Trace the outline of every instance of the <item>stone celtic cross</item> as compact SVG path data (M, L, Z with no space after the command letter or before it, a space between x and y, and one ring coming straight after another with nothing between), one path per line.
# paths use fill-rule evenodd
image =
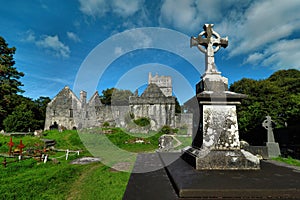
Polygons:
M205 54L205 74L219 74L216 69L214 58L214 54L222 47L226 48L228 45L228 37L222 38L221 39L220 35L213 30L213 24L205 24L203 27L204 31L201 32L198 36L199 37L191 37L190 44L191 48L193 46L197 46L199 50Z
M273 127L275 123L271 118L270 116L266 116L266 118L263 122L262 125L266 130L267 128L268 134L268 142L275 142L273 131Z

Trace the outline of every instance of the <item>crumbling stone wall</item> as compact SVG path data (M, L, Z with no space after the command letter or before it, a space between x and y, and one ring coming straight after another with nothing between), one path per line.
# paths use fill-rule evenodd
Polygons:
M77 129L102 126L103 122L107 122L111 125L114 125L124 127L125 125L125 115L129 113L129 106L124 105L112 106L106 106L102 104L99 96L98 91L91 97L89 101L85 100L87 95L85 91L81 91L79 100L77 97L67 85L56 95L48 105L46 110L46 114L45 125L44 129L47 130L56 123L59 127L63 127L67 129L71 129L75 128Z
M141 117L148 117L151 122L151 130L159 130L163 125L168 125L172 127L176 127L175 116L175 97L172 96L172 86L171 77L165 76L157 76L152 77L151 72L149 75L149 83L147 88L140 96L137 94L129 98L129 105L122 105L104 106L101 102L98 92L95 92L88 102L87 99L87 94L84 90L80 92L80 98L77 97L68 86L62 89L52 100L47 107L46 113L45 130L49 129L52 124L57 123L60 127L64 127L67 129L71 129L75 128L77 129L102 126L104 122L120 127L127 127L126 117L131 114L137 119ZM182 125L183 122L179 124Z
M187 130L187 134L188 136L192 136L193 130L193 114L191 113L179 113L181 114L176 114L175 119L175 126L178 128L186 128Z
M175 97L166 97L162 92L159 87L155 84L149 84L144 93L140 96L134 96L130 97L129 101L130 107L130 112L133 113L135 119L142 117L146 117L150 118L151 122L151 129L157 130L163 126L168 125L175 128Z

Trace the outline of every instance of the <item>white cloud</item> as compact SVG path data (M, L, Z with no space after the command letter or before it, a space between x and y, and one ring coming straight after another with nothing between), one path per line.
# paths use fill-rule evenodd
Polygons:
M68 38L76 42L80 42L81 40L80 39L75 33L71 32L67 32L67 34Z
M110 1L102 0L79 0L80 6L79 8L81 12L89 16L96 17L101 17L105 15L108 11L112 11L113 13L117 15L125 18L134 14L141 9L143 5L143 1L141 0L114 0Z
M264 54L265 58L262 63L265 66L273 66L273 68L278 69L282 69L295 68L299 70L300 70L300 48L299 50L300 43L300 39L295 39L291 40L282 40L277 42L270 46L265 50Z
M59 39L57 35L53 36L50 36L46 35L40 40L36 41L36 45L37 45L53 53L57 56L62 56L60 57L68 58L70 55L70 51L69 47L62 43Z
M104 0L79 0L80 6L80 8L79 8L81 12L89 16L97 17L101 17L102 16L108 11L108 7L106 1Z
M270 45L261 53L254 53L248 56L248 57L243 64L250 64L263 66L270 67L270 66L276 70L280 69L284 69L293 68L300 69L300 52L299 48L300 44L300 39L295 39L291 40L281 40L274 43Z
M118 56L123 54L124 51L123 51L122 47L115 47L114 53Z
M141 7L143 3L143 1L139 0L113 0L112 3L112 8L113 12L123 17L126 17L132 15L138 11Z
M237 0L215 0L211 1L203 0L164 0L161 7L159 21L160 25L169 27L170 26L174 28L183 32L188 33L202 31L202 26L207 23L214 23L219 25L223 20L228 19L240 19L238 15L242 14L241 10L247 5L249 4L249 0L245 0L241 1Z
M243 19L238 20L230 25L230 30L237 30L231 33L232 37L233 37L235 42L234 46L236 47L231 50L231 56L248 53L253 51L262 50L268 45L281 39L288 37L300 27L300 17L299 13L300 1L294 0L278 1L277 0L275 4L274 1L266 0L268 1L257 1L253 4L245 11L245 15Z
M36 38L34 32L32 30L28 30L24 35L25 37L21 39L23 42L35 42Z
M200 22L201 19L196 6L194 0L184 0L186 1L178 0L165 0L162 5L161 7L161 11L159 19L160 25L165 26L172 26L177 29L180 30L185 30L190 31L194 30L199 26Z
M247 63L252 64L256 64L260 63L263 59L264 58L264 54L260 53L256 53L256 52L252 54L248 56L248 57L244 62L243 64L249 64Z
M70 55L70 48L61 41L60 40L58 36L56 35L53 36L45 35L38 37L36 35L32 30L28 30L28 31L24 33L24 37L20 41L32 43L33 44L44 49L45 50L58 57L68 58ZM75 37L75 38L72 39L76 39L75 35L69 34L72 32L68 32L67 34L70 39L71 39L72 36Z
M294 33L299 32L300 24L300 14L299 16L300 1L296 0L274 1L270 0L258 1L244 1L230 0L226 1L218 0L211 1L199 0L164 0L161 8L159 21L161 26L171 27L189 34L202 31L203 24L208 23L215 23L214 29L222 36L229 36L229 45L227 50L229 57L238 56L243 56L248 55L243 64L258 64L277 68L284 67L296 67L300 66L297 57L299 58L297 47L291 44L291 40L295 38ZM289 43L290 47L283 48ZM294 39L293 42L299 44Z
M134 32L130 31L129 31L124 35L128 38L126 39L129 44L135 48L139 49L140 48L146 48L150 47L153 41L152 42L152 37L141 30L135 30Z
M30 74L30 77L33 78L34 78L47 81L51 81L51 83L56 82L56 83L60 83L66 85L72 85L72 81L68 80L64 77L64 78L53 77L53 75L49 74L47 75L49 76L44 76L40 75Z

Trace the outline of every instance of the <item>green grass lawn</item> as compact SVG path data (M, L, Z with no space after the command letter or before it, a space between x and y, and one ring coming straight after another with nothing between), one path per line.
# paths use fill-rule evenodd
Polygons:
M84 174L83 174L73 183L67 199L76 199L80 200L87 199L122 199L130 174L131 173L114 171L110 168L104 165L100 164L90 164L89 168L85 170Z
M175 150L179 150L184 148L188 146L191 146L192 142L192 137L188 137L180 135L176 135L178 136L174 136L181 142L181 146L180 144L179 146L175 148Z
M77 179L84 170L84 166L78 166L63 164L54 165L50 163L44 164L39 164L33 159L29 159L15 163L9 163L6 168L2 167L0 169L1 178L0 179L0 199L64 199L68 195L69 185Z
M102 144L105 150L104 153L108 157L116 156L118 162L125 162L134 163L137 152L153 152L158 146L158 139L161 134L154 134L147 136L140 134L126 134L122 129L114 128L111 133L105 135L97 130L93 130L92 133L78 134L77 131L65 131L61 132L55 131L45 131L43 138L52 139L56 140L55 148L60 149L81 150L80 155L70 155L69 160L65 160L65 152L58 152L54 151L48 152L50 160L47 163L39 162L32 158L19 161L15 158L6 158L8 163L6 169L2 164L4 158L0 157L1 166L0 167L0 199L122 199L130 174L129 172L117 171L109 167L116 163L108 163L103 162L106 158L101 157L101 162L84 165L73 165L68 162L79 157L94 155L93 148L86 148L86 142L97 148ZM21 138L25 146L24 151L33 147L37 148L36 144L40 144L39 148L43 148L42 143L39 138L32 136L14 136L13 141L16 148ZM9 136L0 135L0 153L3 155L7 154L8 148ZM60 161L58 165L52 162L53 157ZM132 155L124 160L124 155L121 152ZM135 141L143 139L145 143L135 143ZM119 149L119 152L114 152L115 149Z
M0 170L0 199L121 199L125 190L130 174L125 172L112 172L110 168L100 163L97 163L85 165L72 165L67 162L61 162L60 164L46 163L38 163L33 159L26 160L14 163L10 163L7 168L1 167Z
M300 160L294 159L290 157L286 158L280 157L276 157L278 158L274 158L272 159L280 162L283 162L289 164L289 165L298 166L300 167Z

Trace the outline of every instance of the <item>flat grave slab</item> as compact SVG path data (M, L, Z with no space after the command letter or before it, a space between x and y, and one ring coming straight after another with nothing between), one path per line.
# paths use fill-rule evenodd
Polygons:
M125 192L122 200L157 200L161 199L166 200L177 200L177 195L170 181L162 162L157 153L152 153L150 154L138 154L136 161Z
M180 158L181 153L152 153L150 154L139 154L136 161L134 169L137 173L132 173L130 178L124 195L122 200L131 200L139 199L146 200L150 199L165 200L186 200L207 199L211 200L218 199L227 199L225 200L236 199L250 200L257 199L274 199L279 200L296 199L300 199L300 167L295 167L287 166L283 163L279 163L275 161L261 161L261 170L200 170L196 170L190 165ZM148 172L141 173L143 169Z
M180 158L166 167L167 172L172 183L180 199L181 198L210 199L257 199L300 199L300 170L296 168L290 168L283 166L276 165L270 162L264 161L261 162L261 170L201 170L197 171L191 166ZM180 156L175 154L159 154L164 163L170 163L171 160L174 160L174 156Z

